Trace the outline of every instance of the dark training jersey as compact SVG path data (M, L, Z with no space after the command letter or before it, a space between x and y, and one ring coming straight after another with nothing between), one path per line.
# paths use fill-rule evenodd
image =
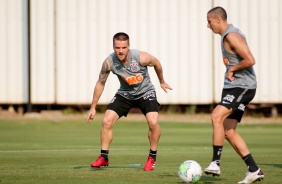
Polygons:
M109 57L110 64L111 70L118 78L120 83L120 87L116 93L128 99L133 100L136 100L140 98L146 98L146 96L150 96L150 94L156 90L151 82L147 66L142 66L140 63L140 51L138 50L131 49L130 48L129 53L128 63L124 64L116 57L115 53L110 54Z
M238 71L234 71L234 78L236 78L232 81L230 81L225 77L224 84L224 89L235 88L237 87L247 89L256 89L257 85L256 79L256 75L252 66L248 68ZM221 36L221 47L222 51L223 61L226 67L226 69L225 76L230 67L236 65L242 61L242 58L237 54L232 54L226 51L225 47L224 46L223 41L227 34L231 32L235 32L239 34L246 40L245 36L241 32L238 28L236 28L231 24L229 24L228 27Z

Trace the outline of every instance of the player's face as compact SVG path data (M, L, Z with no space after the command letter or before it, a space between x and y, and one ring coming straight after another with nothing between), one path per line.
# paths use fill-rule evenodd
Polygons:
M129 48L129 44L128 40L126 41L124 41L114 40L114 46L113 46L115 54L121 62L126 62L127 56L128 56Z
M219 22L219 18L214 16L210 14L207 15L207 20L208 22L207 27L211 29L215 34L219 34L219 24L220 26Z

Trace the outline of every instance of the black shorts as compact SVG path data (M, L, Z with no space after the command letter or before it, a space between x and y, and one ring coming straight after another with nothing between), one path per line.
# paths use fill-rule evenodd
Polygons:
M256 89L249 89L237 88L233 88L231 89L223 89L222 94L221 102L219 104L226 107L228 109L233 109L233 113L226 118L232 119L235 119L239 121L237 122L240 122L244 113L245 107L254 97L256 92Z
M136 100L131 100L127 99L122 96L118 94L115 94L115 95L106 108L114 111L119 115L119 117L125 116L126 117L130 109L134 107L139 107L143 114L145 115L149 112L159 112L159 107L160 105L157 100L155 92L153 92L141 98Z

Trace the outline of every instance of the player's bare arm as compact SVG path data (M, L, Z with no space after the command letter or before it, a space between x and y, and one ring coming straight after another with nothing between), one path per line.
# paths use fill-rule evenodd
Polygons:
M226 37L224 41L224 45L226 50L231 53L236 54L238 54L242 59L242 61L238 64L231 67L227 73L227 74L226 78L232 81L233 79L234 81L234 72L253 66L255 64L255 60L245 40L242 36L237 33L229 33Z
M97 81L94 89L93 98L90 110L89 110L87 118L87 123L90 123L90 119L91 121L96 113L96 106L103 92L105 84L110 73L110 67L108 58L103 62L102 66L101 71L100 70L98 81Z
M103 85L105 85L106 82L109 74L111 70L110 71L110 66L108 58L103 62L102 66L99 76L97 83L99 82L100 83Z
M166 92L167 92L167 88L168 89L172 90L172 88L164 81L163 72L161 64L158 59L153 56L150 54L146 52L140 52L140 64L143 66L149 66L154 67L154 69L157 75L162 89Z

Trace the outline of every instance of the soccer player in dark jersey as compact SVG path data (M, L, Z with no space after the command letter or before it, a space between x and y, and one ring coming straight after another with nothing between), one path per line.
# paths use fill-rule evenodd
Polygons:
M87 117L87 122L90 123L90 121L94 116L96 112L96 106L105 86L108 76L111 72L117 76L120 83L120 87L108 105L102 121L102 126L100 134L101 142L101 153L97 160L91 164L91 167L109 166L109 162L108 157L110 144L113 137L113 127L116 121L123 116L127 116L129 110L133 107L139 107L146 118L149 127L148 136L150 146L149 155L146 163L144 166L144 171L149 171L153 170L156 162L157 148L161 132L160 126L158 120L159 104L156 96L155 89L150 79L148 68L153 66L159 80L161 88L167 93L167 89L173 90L164 80L162 66L158 59L146 52L143 52L138 50L130 49L130 41L129 37L126 33L120 32L113 36L113 46L114 52L107 57L103 62L99 77L94 89L92 104Z
M242 158L248 167L248 171L246 177L238 183L242 184L245 183L251 183L264 178L264 174L255 162L245 142L236 130L236 126L240 122L244 112L245 106L254 98L257 86L256 77L253 67L255 60L247 44L246 39L239 29L235 28L232 24L228 24L226 11L221 7L215 7L208 12L207 15L208 27L216 34L221 35L221 43L223 62L226 67L223 90L222 93L221 102L216 106L211 115L213 130L213 157L209 166L204 171L205 173L220 176L220 159L224 141L224 139L227 139L234 149Z

